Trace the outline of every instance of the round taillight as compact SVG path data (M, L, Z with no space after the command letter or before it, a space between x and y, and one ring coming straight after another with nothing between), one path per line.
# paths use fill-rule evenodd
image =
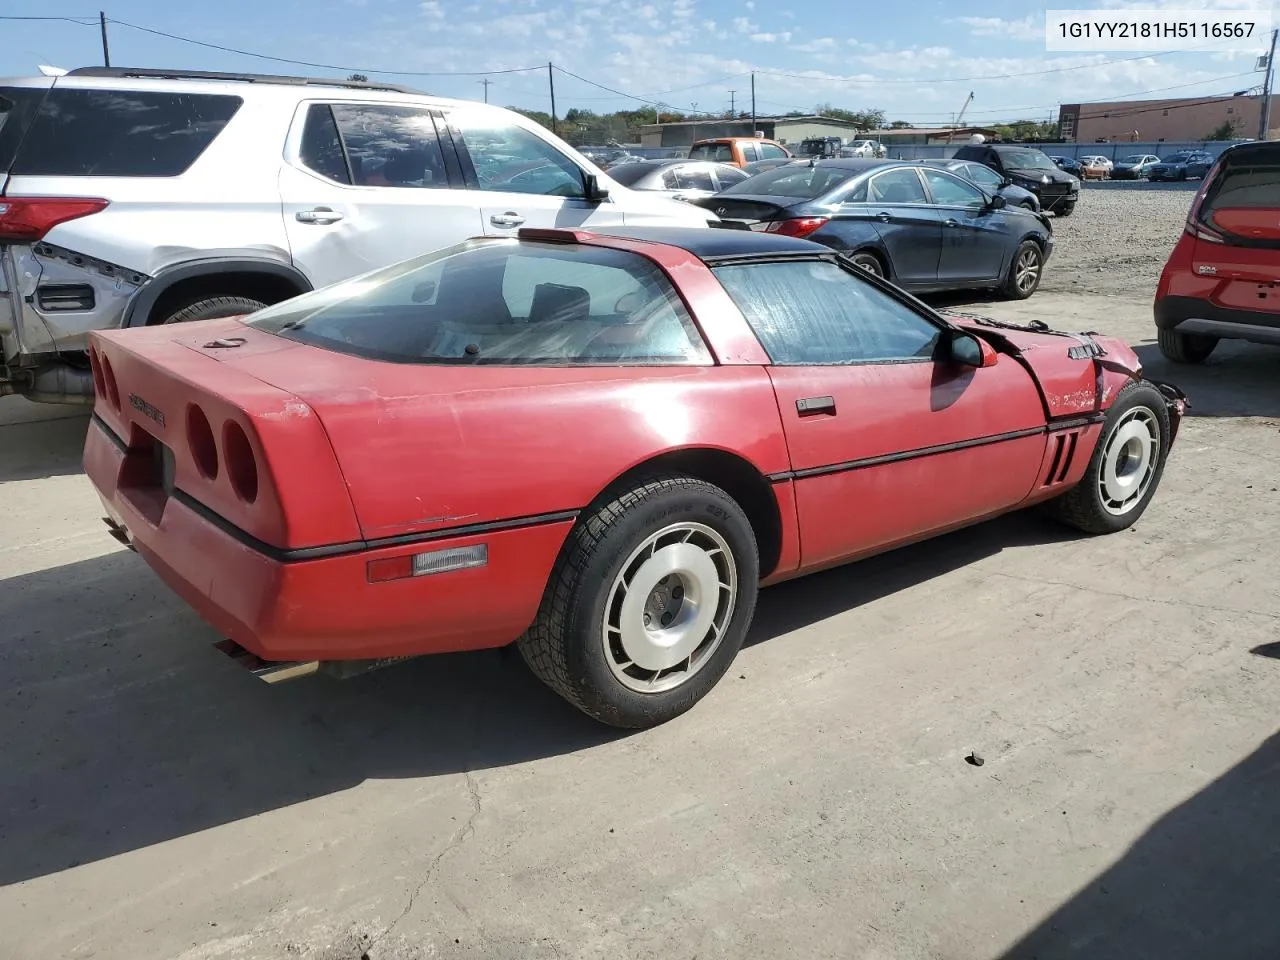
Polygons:
M90 349L89 355L92 377L96 394L100 396L105 395L105 388L101 366L102 360L96 350Z
M187 409L187 437L190 453L200 474L209 480L217 480L219 465L217 448L211 425L202 410L193 403Z
M223 451L229 479L237 495L246 503L255 503L258 493L259 481L256 459L248 438L241 426L233 421L226 421L223 432Z
M117 383L110 361L103 355L101 361L101 375L106 395L110 403L117 411L121 410L121 405Z

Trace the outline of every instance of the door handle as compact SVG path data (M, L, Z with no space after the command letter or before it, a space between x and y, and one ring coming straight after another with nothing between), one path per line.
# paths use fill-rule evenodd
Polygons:
M882 222L886 223L891 222L893 218L892 214L885 212L881 212L876 215L876 219Z
M796 400L796 407L798 415L802 417L818 415L836 415L836 405L833 396L816 397L801 398Z
M960 226L960 222L952 218L949 218L943 222L944 226L951 227L956 227Z
M343 214L326 207L318 207L313 209L300 211L295 214L295 219L300 222L322 225L332 224L343 219Z
M493 226L501 228L510 228L517 227L524 223L525 219L517 213L513 211L509 211L504 214L500 215L495 214L490 217L490 222Z

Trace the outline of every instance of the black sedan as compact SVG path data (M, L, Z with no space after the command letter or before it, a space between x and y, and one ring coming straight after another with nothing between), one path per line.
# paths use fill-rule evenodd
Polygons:
M983 164L968 161L949 159L927 159L920 162L941 167L958 174L976 184L988 193L1002 195L1009 205L1022 207L1036 213L1041 209L1039 200L1035 193L1022 187L1015 185L1011 179L1002 176Z
M844 252L855 264L913 292L995 288L1011 299L1024 299L1035 293L1053 246L1052 222L1045 215L1009 205L1001 195L989 193L950 171L925 163L867 159L826 159L784 166L755 176L710 198L694 201L723 219L754 230L807 238Z
M1078 159L1074 157L1052 156L1050 158L1058 168L1069 174L1078 178L1082 178L1082 169Z
M678 199L692 200L709 196L751 176L748 172L728 164L715 162L683 159L659 159L655 160L635 160L609 168L609 176L619 183L634 190L662 192Z
M1191 178L1204 178L1215 162L1213 155L1203 151L1180 151L1161 159L1158 163L1149 168L1147 175L1149 181L1160 181L1187 180Z

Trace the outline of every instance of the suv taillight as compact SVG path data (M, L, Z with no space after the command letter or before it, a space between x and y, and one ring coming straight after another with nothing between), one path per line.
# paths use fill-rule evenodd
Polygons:
M40 241L53 227L68 221L97 213L106 208L108 200L93 198L12 197L0 197L0 242L13 241L30 243Z
M1227 241L1224 235L1210 227L1201 220L1200 213L1205 199L1222 166L1219 160L1204 176L1201 186L1192 202L1187 217L1184 231L1197 239L1219 244L1223 244Z

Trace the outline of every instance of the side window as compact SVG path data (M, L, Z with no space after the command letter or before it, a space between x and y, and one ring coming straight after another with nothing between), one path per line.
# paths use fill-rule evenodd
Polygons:
M729 186L740 182L750 177L751 173L749 171L727 165L718 165L715 170L715 176L718 181L718 189L722 189Z
M758 146L762 159L781 159L787 156L786 152L778 146L771 144L759 144Z
M986 201L983 194L976 188L957 177L937 170L924 170L923 173L936 204L949 206L982 207Z
M704 190L714 192L716 188L709 171L706 167L695 164L688 164L676 169L676 177L678 189L687 189Z
M827 260L728 265L715 268L716 276L743 313L775 365L825 365L931 359L939 336L940 328L849 270Z
M301 144L300 159L307 168L335 182L350 185L351 179L337 125L330 106L326 104L312 104L308 109Z
M868 197L871 202L877 202L903 204L926 204L928 201L918 175L913 168L898 168L878 175L870 179Z
M966 163L960 172L971 178L974 182L993 190L999 188L1003 181L1001 177L988 167L975 163Z
M676 190L680 188L679 180L677 179L676 168L670 168L662 172L663 187L668 190Z
M740 142L739 146L741 151L744 162L753 162L761 158L759 149L757 144L746 142Z
M475 170L480 190L580 198L585 196L584 172L565 155L533 133L488 112L462 110L450 115L450 123L458 130Z
M445 188L449 185L435 123L430 113L420 108L369 104L331 104L332 114L345 145L353 183L360 186L382 186L408 188Z

